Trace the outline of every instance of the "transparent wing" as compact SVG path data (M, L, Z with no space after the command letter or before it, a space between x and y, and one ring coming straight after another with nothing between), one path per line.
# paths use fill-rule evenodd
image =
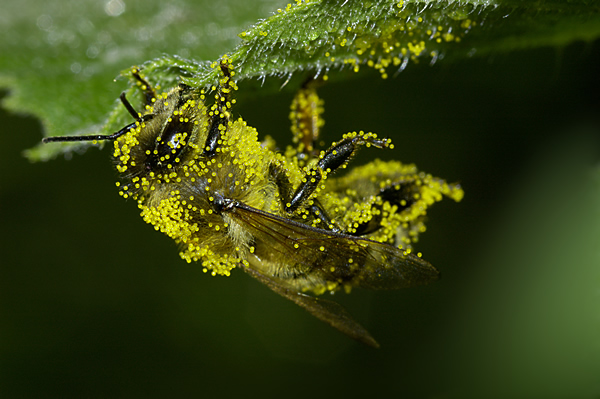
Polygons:
M288 219L276 216L238 202L232 202L225 211L253 235L256 246L260 248L258 256L276 266L278 273L272 277L299 274L316 274L326 281L342 283L372 289L396 289L428 283L438 278L439 273L432 265L419 257L388 244L319 229Z
M263 283L275 292L292 301L306 310L319 319L329 324L348 336L372 347L378 348L380 344L371 336L367 330L354 320L350 316L342 306L334 302L309 296L283 286L277 279L267 276L252 268L244 267L243 269L249 274Z

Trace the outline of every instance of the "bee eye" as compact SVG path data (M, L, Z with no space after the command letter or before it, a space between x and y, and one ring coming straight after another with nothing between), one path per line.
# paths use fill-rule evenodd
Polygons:
M157 140L155 147L156 158L152 162L158 164L172 164L181 154L186 147L189 140L190 134L192 127L187 123L178 122L172 122L166 126L161 135Z
M157 144L156 148L159 159L164 157L168 160L177 158L186 146L186 141L188 134L184 132L174 131L176 130L170 130L163 136Z

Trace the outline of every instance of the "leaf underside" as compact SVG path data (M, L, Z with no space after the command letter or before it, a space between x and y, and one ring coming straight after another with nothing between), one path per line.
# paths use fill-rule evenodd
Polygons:
M210 2L175 1L171 2L148 1L138 3L74 1L59 6L35 0L21 1L12 0L3 6L4 16L0 17L0 30L3 38L0 60L0 84L11 92L2 104L10 110L32 114L39 117L48 136L114 132L130 122L130 117L118 100L118 94L125 89L134 104L139 104L139 94L124 82L118 87L112 82L120 69L126 78L132 65L142 66L144 74L152 83L166 89L180 82L197 87L209 87L217 82L218 74L213 62L223 54L229 54L236 68L236 79L264 83L263 93L277 90L294 75L325 76L343 80L347 71L362 73L375 70L384 78L393 77L410 64L430 64L543 46L563 46L578 40L590 41L600 37L600 3L596 1L480 1L400 1L376 0L363 2L346 0L300 2L288 5L278 1L263 1L260 8L251 2L232 1ZM31 161L42 161L84 150L90 143L65 143L37 146L24 153ZM271 16L250 26L252 22L269 15L269 9Z

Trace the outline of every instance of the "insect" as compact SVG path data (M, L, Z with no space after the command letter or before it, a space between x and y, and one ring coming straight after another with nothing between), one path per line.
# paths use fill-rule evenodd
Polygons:
M424 229L425 210L445 195L459 201L463 194L461 187L418 171L414 165L377 161L355 168L343 176L331 176L345 166L360 147L392 148L391 140L370 133L350 132L324 150L317 149L323 108L313 83L306 83L293 100L291 115L294 144L283 153L277 151L272 141L259 142L257 131L232 115L233 93L237 88L231 61L224 56L218 65L220 79L210 106L206 91L181 84L164 93L158 93L136 68L132 70L132 77L144 94L146 109L138 113L123 93L119 99L135 121L112 135L46 137L43 142L101 140L114 141L113 159L123 182L118 184L121 196L136 200L144 220L180 244L182 258L189 262L200 262L205 272L215 275L229 275L232 269L240 268L273 290L349 336L373 347L379 345L365 328L351 318L341 305L312 295L360 287L372 289L393 289L424 284L437 279L439 271L412 251L412 244Z

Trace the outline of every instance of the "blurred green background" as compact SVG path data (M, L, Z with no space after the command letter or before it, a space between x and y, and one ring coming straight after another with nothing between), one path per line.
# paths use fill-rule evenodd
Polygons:
M365 129L392 137L397 147L392 151L362 150L354 165L379 157L417 164L422 170L462 184L467 195L461 204L444 201L432 208L427 230L416 248L443 273L439 283L404 291L340 293L334 297L368 328L383 347L377 351L350 340L239 271L228 278L204 275L199 266L181 261L174 243L142 221L135 203L118 197L108 148L46 163L30 164L20 153L42 139L40 124L34 119L0 110L2 137L0 160L1 259L0 276L0 397L182 397L186 396L339 397L546 397L594 398L600 396L600 43L577 43L562 49L539 49L433 66L411 65L394 79L385 81L376 76L327 85L320 92L325 101L325 141L333 141L349 130ZM275 95L248 97L235 109L263 135L273 135L281 145L289 142L288 109L292 93L284 92Z

